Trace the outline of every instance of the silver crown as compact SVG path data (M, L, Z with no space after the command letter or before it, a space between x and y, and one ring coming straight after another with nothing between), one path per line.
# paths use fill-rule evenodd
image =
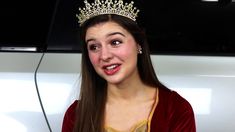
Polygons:
M114 2L111 0L95 0L94 3L88 3L87 0L84 0L85 6L83 9L79 8L80 14L75 16L79 19L78 24L79 22L81 26L86 20L87 20L93 17L104 14L114 14L122 16L129 18L134 21L136 21L136 18L139 11L136 7L133 7L134 2L132 0L131 3L123 3L123 0L115 0Z

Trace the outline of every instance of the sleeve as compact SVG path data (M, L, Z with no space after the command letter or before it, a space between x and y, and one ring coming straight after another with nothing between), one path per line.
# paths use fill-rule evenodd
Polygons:
M70 107L66 110L63 121L62 128L62 132L72 132L73 130L75 119L75 115L77 114L75 114L77 103L77 101L74 102L74 103L70 105Z
M189 102L178 94L179 93L173 92L172 97L172 101L174 104L171 111L171 116L170 131L173 132L196 132L196 127L194 113L192 108Z

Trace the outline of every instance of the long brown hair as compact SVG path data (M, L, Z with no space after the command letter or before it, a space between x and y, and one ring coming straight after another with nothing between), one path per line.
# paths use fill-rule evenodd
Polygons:
M142 82L147 85L155 87L158 87L162 84L158 80L151 62L149 49L148 46L145 34L141 28L137 24L137 23L125 17L117 15L100 15L90 19L84 23L81 28L81 41L83 42L82 55L82 78L80 96L79 102L77 106L76 115L76 119L75 123L74 132L104 132L104 122L105 106L107 94L107 85L106 81L97 74L94 69L89 59L87 47L85 41L85 37L87 29L92 26L96 24L111 21L115 22L131 33L135 40L142 48L143 53L138 55L138 60L137 65L138 69Z

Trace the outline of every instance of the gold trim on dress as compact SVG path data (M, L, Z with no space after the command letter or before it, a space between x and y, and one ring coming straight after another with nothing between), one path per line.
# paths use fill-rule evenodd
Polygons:
M151 127L151 123L153 115L157 106L159 99L159 91L157 87L156 92L156 98L151 112L150 113L148 120L148 128L147 132L150 132Z

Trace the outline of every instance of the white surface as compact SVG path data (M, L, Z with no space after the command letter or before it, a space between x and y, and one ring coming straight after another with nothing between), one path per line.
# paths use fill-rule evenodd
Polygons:
M176 91L190 102L194 110L196 118L197 132L231 132L235 131L235 103L234 98L235 88L235 57L219 57L197 56L178 56L156 55L152 55L152 60L157 74L160 81L168 87ZM48 129L39 104L33 78L33 74L41 55L40 53L31 54L23 53L0 53L0 103L1 107L0 112L0 131L15 132L46 132ZM53 132L60 132L64 113L69 105L76 99L78 98L80 82L80 64L81 58L80 54L52 54L47 53L44 57L37 75L39 90L47 116Z
M41 54L21 53L0 53L0 107L1 105L0 112L0 131L3 132L45 132L49 131L42 113L37 94L34 82L34 72L40 58Z
M80 54L72 54L48 53L47 55L46 53L41 64L37 75L38 79L38 85L40 89L39 90L43 103L44 108L47 114L48 119L50 123L51 128L53 132L61 132L62 123L63 119L64 113L71 103L76 99L77 99L79 94L80 88L79 89L80 83L80 73L79 75L80 69L80 64L81 58Z

